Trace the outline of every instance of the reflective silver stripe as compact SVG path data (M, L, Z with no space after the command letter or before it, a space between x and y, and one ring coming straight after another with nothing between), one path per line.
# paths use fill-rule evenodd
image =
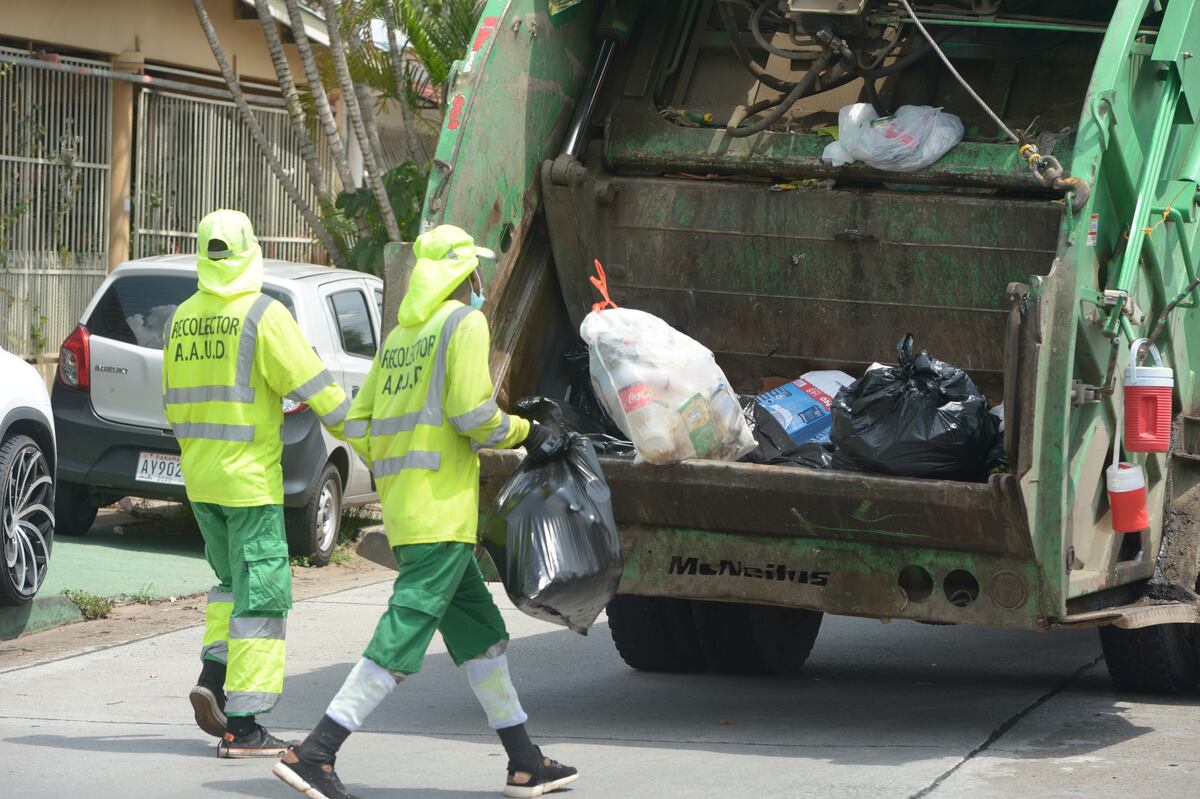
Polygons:
M210 260L217 260L231 257L233 254L232 250L227 248L228 249L214 250L209 250L206 257Z
M347 438L360 438L366 436L368 432L370 424L369 420L353 420L345 423L344 434Z
M495 402L489 399L476 409L451 418L452 425L461 433L465 434L491 421L499 409Z
M269 639L284 640L286 632L286 618L240 617L232 617L230 620L229 639Z
M254 403L255 390L248 386L231 386L211 385L183 388L176 388L168 389L166 393L166 402L172 404L186 404L217 401L239 403Z
M434 360L433 369L424 406L418 411L394 417L384 417L373 419L370 426L371 436L382 436L413 431L418 424L439 427L443 424L443 398L446 380L448 350L450 340L462 320L474 310L465 305L452 311L443 324Z
M502 416L502 420L498 428L479 446L483 448L499 446L509 434L511 426L511 418L506 414Z
M269 306L276 301L264 294L258 297L252 305L244 320L238 346L237 367L234 384L238 386L250 386L256 346L257 330L258 325Z
M233 603L235 598L232 592L228 592L223 590L218 587L213 587L209 593L207 599L208 603L218 603L220 602Z
M222 640L213 643L202 648L202 659L218 659L221 663L226 663L228 659L228 645L226 641Z
M344 399L339 405L328 413L319 415L321 422L328 427L336 425L344 421L349 412L351 406L348 399Z
M228 715L250 715L268 712L276 705L280 697L280 693L268 692L229 692L224 712Z
M287 396L297 401L306 402L312 397L327 387L334 385L334 379L331 373L327 370L322 370L320 373L293 391Z
M253 442L255 435L255 426L211 423L190 423L183 422L172 425L177 438L215 440L241 442Z
M412 451L403 456L376 460L373 465L372 469L377 479L393 476L405 470L418 469L435 471L440 469L441 453L432 451Z

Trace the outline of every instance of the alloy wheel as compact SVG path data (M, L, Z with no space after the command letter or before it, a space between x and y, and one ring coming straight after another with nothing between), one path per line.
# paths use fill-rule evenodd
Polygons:
M16 592L22 598L32 597L41 586L46 576L54 528L53 499L53 483L45 457L36 443L29 443L19 448L11 459L2 479L0 499L0 528L3 534L3 565Z

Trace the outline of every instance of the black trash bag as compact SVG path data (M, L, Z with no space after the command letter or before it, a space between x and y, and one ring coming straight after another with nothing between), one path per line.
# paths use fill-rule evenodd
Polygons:
M770 465L792 466L821 469L832 469L832 445L811 442L797 445L776 418L752 396L741 395L739 399L743 410L743 415L755 436L758 446L755 450L742 458L742 462Z
M597 454L632 458L636 456L636 450L632 442L606 434L600 422L585 415L571 406L550 398L537 396L530 396L519 400L513 408L514 413L524 418L543 424L561 435L576 433L583 435L592 442Z
M602 432L617 439L626 439L625 434L606 411L596 395L591 379L590 362L590 352L586 343L580 341L577 345L567 350L563 357L566 364L569 383L567 402L586 417L596 420L600 424Z
M566 456L541 464L522 463L501 490L486 515L482 527L482 544L496 565L509 598L525 614L585 633L615 594L621 577L623 562L608 487L590 440L577 434L569 434Z
M906 335L897 346L899 366L874 369L838 392L832 410L833 467L902 476L970 481L986 480L985 462L992 449L996 427L983 395L963 370L933 358L924 350L914 355L912 334Z

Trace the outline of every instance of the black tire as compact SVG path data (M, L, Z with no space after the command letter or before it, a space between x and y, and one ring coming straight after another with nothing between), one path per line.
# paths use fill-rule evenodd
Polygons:
M759 652L751 619L750 606L745 604L702 601L692 601L692 608L695 627L700 646L710 667L719 673L734 675L755 675L768 673L767 666Z
M54 534L55 522L51 509L54 504L54 479L46 455L35 440L25 435L14 435L0 445L0 606L20 606L30 602L43 583L48 569Z
M1193 626L1184 624L1168 624L1134 629L1123 629L1111 626L1101 627L1099 631L1102 648L1107 667L1114 684L1121 690L1155 694L1178 694L1191 690L1200 679L1200 664L1195 647Z
M708 666L696 635L689 600L659 597L615 596L607 606L608 622L615 646L622 660L632 668L642 671L676 673L702 671Z
M820 629L823 613L809 610L769 606L749 606L749 613L757 650L766 672L778 676L786 676L794 674L802 668L811 653Z
M332 464L327 464L322 472L314 490L305 506L285 509L285 526L291 554L308 557L313 566L327 566L337 545L340 529L342 509L342 480L339 470Z
M84 536L94 524L98 511L98 507L90 495L85 486L73 483L59 482L55 492L55 510L56 534L67 536Z

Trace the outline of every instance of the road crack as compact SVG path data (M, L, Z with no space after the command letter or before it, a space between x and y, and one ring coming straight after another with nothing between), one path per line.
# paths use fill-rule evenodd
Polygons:
M1099 655L1076 670L1055 687L1007 719L994 730L985 741L965 755L961 760L938 776L926 787L911 795L908 799L923 799L939 788L943 783L961 768L980 754L986 751L995 744L1021 721L1034 711L1062 692L1084 674L1101 662L1103 655Z

